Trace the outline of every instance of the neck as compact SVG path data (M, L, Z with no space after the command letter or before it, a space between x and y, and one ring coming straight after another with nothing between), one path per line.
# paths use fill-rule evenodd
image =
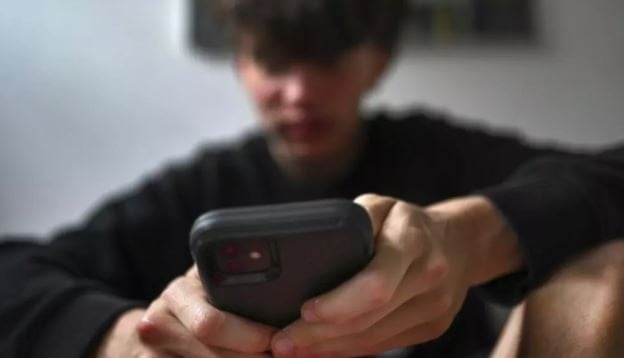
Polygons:
M362 147L364 140L363 130L360 128L351 139L333 153L317 160L311 161L301 161L291 155L284 147L278 143L271 143L269 147L271 154L276 161L281 170L293 181L303 185L326 186L334 183L345 177L352 168Z

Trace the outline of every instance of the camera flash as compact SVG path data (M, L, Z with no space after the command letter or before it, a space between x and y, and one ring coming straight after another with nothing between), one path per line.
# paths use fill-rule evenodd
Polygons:
M262 258L262 254L260 252L256 251L251 251L249 255L250 258L254 260L258 260L258 259Z

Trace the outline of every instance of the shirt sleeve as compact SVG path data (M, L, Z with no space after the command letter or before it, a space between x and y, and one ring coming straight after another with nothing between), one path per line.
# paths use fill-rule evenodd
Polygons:
M529 143L517 134L490 131L486 126L474 124L457 125L458 121L436 113L427 113L417 116L413 122L421 132L419 141L426 144L420 149L428 152L434 159L431 166L438 173L439 181L452 196L475 194L483 194L491 200L518 235L525 264L524 270L493 281L482 287L482 292L499 302L513 304L523 299L530 290L542 283L558 268L574 256L611 238L624 235L622 231L624 198L624 150L621 146L599 153L592 153L545 144Z
M97 346L102 336L119 314L133 307L141 307L158 295L172 278L183 273L192 263L187 243L188 231L195 216L215 202L215 182L210 160L169 169L161 175L154 176L136 189L113 199L96 211L84 224L58 233L49 243L5 242L0 246L0 352L3 357L71 357L85 356Z
M501 184L486 189L481 192L492 201L516 232L525 261L525 271L495 280L483 287L484 292L498 301L509 304L516 304L533 288L544 282L555 270L580 253L605 241L624 237L624 145L593 155L557 155L540 158L524 164L507 180Z

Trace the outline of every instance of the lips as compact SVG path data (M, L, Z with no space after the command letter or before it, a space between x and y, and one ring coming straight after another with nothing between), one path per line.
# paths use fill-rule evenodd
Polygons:
M307 142L316 141L323 138L329 132L329 123L320 119L312 118L307 119L302 119L294 121L283 122L278 125L278 130L282 136L283 136L288 140L302 142Z

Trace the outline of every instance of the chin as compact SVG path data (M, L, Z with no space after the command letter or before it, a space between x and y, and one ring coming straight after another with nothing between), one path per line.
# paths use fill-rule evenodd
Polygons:
M317 163L330 160L332 156L330 148L316 144L309 144L296 143L288 145L288 149L290 156L298 162L307 163Z

